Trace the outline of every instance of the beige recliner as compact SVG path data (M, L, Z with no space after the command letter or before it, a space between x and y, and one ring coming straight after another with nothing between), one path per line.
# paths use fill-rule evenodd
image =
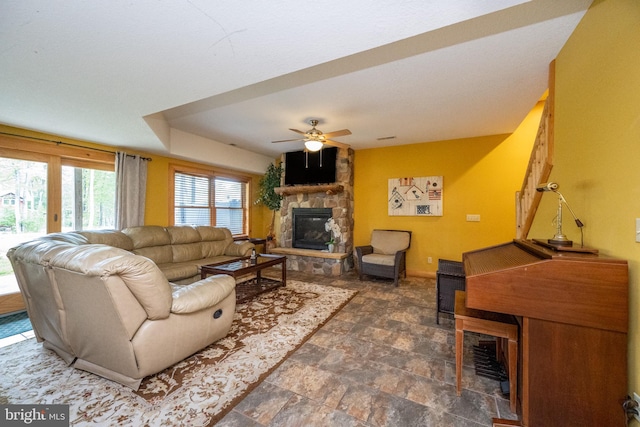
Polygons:
M231 325L235 309L235 280L225 275L214 276L186 285L171 285L156 264L149 259L122 249L100 244L87 244L80 235L62 234L47 236L11 249L8 253L25 300L37 339L46 347L53 350L74 367L91 372L136 389L144 377L159 372L227 335Z

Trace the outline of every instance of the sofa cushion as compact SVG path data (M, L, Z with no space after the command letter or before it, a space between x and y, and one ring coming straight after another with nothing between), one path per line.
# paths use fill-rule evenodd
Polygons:
M188 262L174 263L168 263L158 264L158 267L165 276L167 280L172 282L177 281L184 279L191 278L198 275L199 273L198 265L193 262Z
M225 228L220 228L209 226L197 226L196 229L201 236L202 241L218 241L220 240L229 242L233 240L230 230Z
M150 259L157 264L171 263L173 260L173 251L171 245L166 245L162 246L158 246L146 247L132 250L134 254L146 257Z
M164 227L158 226L140 226L136 227L130 227L122 230L123 233L130 237L133 243L133 249L165 245L169 245L171 242L169 234Z
M75 246L74 244L52 239L46 239L41 239L24 243L17 247L9 250L9 252L14 258L22 260L28 263L43 265L48 265L50 259L58 253L62 251Z
M203 239L200 234L195 227L189 226L172 226L168 227L165 227L170 237L170 243L173 245L199 242Z
M384 254L389 255L394 254L398 251L408 249L410 242L410 233L404 231L384 230L373 230L371 240L371 245L373 248L373 252L377 254Z
M130 237L120 231L114 230L94 230L90 231L80 231L74 232L85 237L88 241L88 243L97 244L103 244L123 249L129 251L133 250L134 248L133 242Z
M49 267L57 267L85 274L94 275L101 275L104 270L97 270L97 265L103 261L114 257L131 256L131 254L125 250L106 245L98 244L89 244L80 246L71 246L57 253L49 260Z
M229 245L233 243L233 238L229 230L225 228L219 228L207 226L198 226L196 228L202 238L202 254L201 258L205 258L219 256L225 254L225 250Z
M188 243L186 244L174 244L171 246L172 250L172 258L173 262L182 262L202 259L202 243Z
M87 238L81 235L74 233L60 232L58 233L53 233L45 235L40 238L42 240L51 240L64 242L76 245L80 245L90 243Z
M202 257L201 236L195 227L189 226L173 226L165 228L170 235L172 248L172 261L178 263L188 261L201 259Z
M176 285L172 285L173 293L173 301L171 309L171 313L190 313L214 306L229 296L234 290L236 285L235 281L231 276L225 275L210 276L203 280L187 285L180 286Z
M395 266L395 255L390 255L371 253L373 254L363 255L362 258L362 262L364 263L380 265L389 266Z
M206 258L219 256L224 255L226 249L228 244L224 241L203 241L201 244L201 258Z

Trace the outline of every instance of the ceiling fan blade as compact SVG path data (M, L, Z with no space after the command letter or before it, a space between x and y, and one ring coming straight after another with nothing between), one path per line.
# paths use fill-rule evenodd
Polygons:
M352 133L351 131L347 129L343 129L343 130L334 131L332 132L326 133L323 135L327 138L330 138L342 136L351 135Z
M288 139L284 140L270 141L273 143L288 142L297 141L301 141L305 140L300 138L297 138L293 139Z
M327 139L328 140L324 140L323 143L330 146L334 146L340 148L349 148L349 145L344 143Z
M305 132L301 131L297 129L289 128L289 130L290 130L297 133L304 135L305 135Z

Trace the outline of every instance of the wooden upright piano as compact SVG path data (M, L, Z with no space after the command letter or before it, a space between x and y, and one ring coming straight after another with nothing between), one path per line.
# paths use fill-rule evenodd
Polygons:
M515 315L520 323L519 351L518 410L523 427L588 426L625 426L626 417L621 405L627 394L628 269L627 261L601 256L595 253L556 249L531 240L515 240L509 243L464 253L463 260L466 277L467 307Z

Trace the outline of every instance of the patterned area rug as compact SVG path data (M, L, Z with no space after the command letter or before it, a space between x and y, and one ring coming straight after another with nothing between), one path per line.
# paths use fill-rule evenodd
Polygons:
M287 286L261 295L238 306L232 327L228 336L179 363L155 375L145 378L137 392L111 381L67 366L56 354L45 349L33 339L25 341L0 349L0 404L12 403L21 404L70 404L70 425L114 425L139 426L170 425L209 426L215 424L240 400L354 296L355 291L288 280Z

